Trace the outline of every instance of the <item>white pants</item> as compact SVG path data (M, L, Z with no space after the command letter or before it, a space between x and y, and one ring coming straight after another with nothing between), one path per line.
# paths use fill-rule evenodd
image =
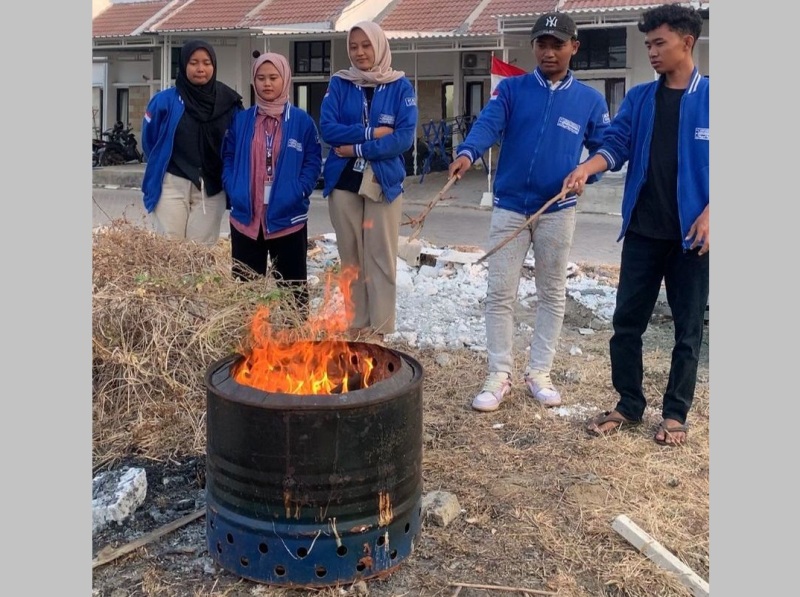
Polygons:
M528 371L550 373L565 314L567 265L576 223L576 211L574 207L542 215L501 249L489 257L487 297L485 307L488 360L489 372L503 372L513 375L513 316L523 262L532 243L534 252L537 304ZM492 247L500 243L527 220L527 216L495 207L492 213L489 243Z
M157 224L163 233L170 238L185 239L208 245L214 245L219 238L221 225L226 206L226 196L224 190L211 197L203 197L203 193L199 190L187 179L166 173L163 180L161 195L153 213Z

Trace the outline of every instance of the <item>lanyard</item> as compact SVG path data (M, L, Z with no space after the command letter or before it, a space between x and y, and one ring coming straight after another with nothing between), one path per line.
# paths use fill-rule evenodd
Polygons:
M268 118L265 124L266 136L266 171L267 181L272 182L274 170L273 159L273 149L275 136L277 128L277 122L273 123L272 119Z

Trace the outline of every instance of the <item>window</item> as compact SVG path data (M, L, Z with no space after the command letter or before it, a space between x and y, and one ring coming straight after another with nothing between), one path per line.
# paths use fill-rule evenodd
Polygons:
M579 30L580 47L571 62L573 70L609 69L622 68L626 67L626 28L619 28L597 29L589 29Z
M454 117L455 113L453 104L454 94L454 85L452 82L442 83L442 119L449 119Z
M311 41L309 42L295 42L294 47L294 62L293 75L314 75L316 74L325 75L330 74L330 41Z
M483 107L483 82L468 82L466 85L466 114L469 116L477 116L481 111Z
M117 102L116 115L117 121L122 122L125 127L129 124L130 109L129 94L129 89L125 88L121 88L117 90Z

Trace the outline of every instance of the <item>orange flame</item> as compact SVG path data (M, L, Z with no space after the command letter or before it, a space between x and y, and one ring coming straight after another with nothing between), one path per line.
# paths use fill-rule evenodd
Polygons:
M275 330L271 324L269 307L261 306L254 316L250 328L250 349L233 372L235 381L267 392L309 395L340 393L369 386L374 363L341 338L341 334L347 331L354 314L350 286L358 274L357 268L344 268L338 278L338 294L336 290L336 280L331 273L327 278L322 306L316 315L310 316L304 330Z

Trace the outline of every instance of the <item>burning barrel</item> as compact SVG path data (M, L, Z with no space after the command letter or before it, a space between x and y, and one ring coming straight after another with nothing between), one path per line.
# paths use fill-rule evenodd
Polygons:
M307 342L307 362L321 349L338 357L325 366L330 393L295 393L297 380L287 382L293 391L266 391L263 384L248 385L256 372L251 358L236 353L212 364L206 373L207 403L207 538L209 553L222 568L247 579L279 586L331 586L388 574L411 554L421 523L422 463L422 366L408 355L374 344L338 341ZM273 380L283 375L273 358L270 362ZM320 387L302 382L300 390Z

